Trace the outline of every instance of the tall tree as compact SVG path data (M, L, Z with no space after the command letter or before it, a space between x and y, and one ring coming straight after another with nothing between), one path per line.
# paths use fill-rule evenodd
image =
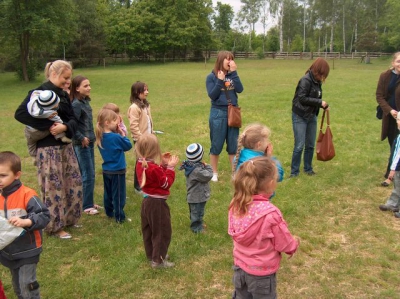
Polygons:
M216 15L215 13L213 17L214 25L214 29L218 32L224 31L225 32L229 32L231 29L231 24L233 20L234 16L234 11L231 5L227 4L222 4L222 3L218 1L216 7L215 6Z
M216 40L217 38L218 43L222 48L226 48L225 44L229 38L229 33L231 30L231 26L234 16L234 12L232 6L228 4L222 4L221 2L217 2L217 4L215 8L215 12L212 17L214 25L214 31ZM218 45L218 49L220 48Z
M255 31L255 25L258 21L260 17L262 5L263 5L263 0L241 0L242 5L240 10L238 14L238 19L240 19L245 22L248 26L249 30L249 50L251 50L251 38L252 34L251 33Z
M2 32L7 33L2 35L4 42L18 45L19 49L18 58L22 73L22 77L24 81L29 81L28 67L32 67L30 57L30 53L36 50L46 49L48 52L52 52L58 45L62 44L63 40L68 40L69 32L74 30L73 13L74 6L72 0L60 0L56 1L42 0L29 1L25 0L4 0L0 2L0 27Z
M72 0L75 2L76 14L76 25L77 29L75 32L75 37L72 43L69 44L69 54L74 57L79 59L83 64L89 62L94 58L99 58L104 57L105 53L106 39L105 32L106 20L108 13L108 8L102 0L87 0L83 1L79 0Z

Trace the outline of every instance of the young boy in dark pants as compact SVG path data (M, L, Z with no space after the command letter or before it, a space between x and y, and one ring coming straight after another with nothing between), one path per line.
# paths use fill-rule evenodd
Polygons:
M212 167L202 162L203 154L203 148L199 143L194 143L187 146L186 153L187 160L185 160L180 168L185 170L187 193L187 200L189 207L191 224L190 225L190 229L195 233L202 233L205 227L203 220L206 202L210 199L210 188L209 183L213 175Z
M40 254L42 250L42 229L46 227L50 220L50 214L47 208L37 195L35 191L23 185L19 179L21 175L21 160L17 155L11 152L0 152L0 216L6 218L11 225L25 228L25 233L16 238L12 243L0 250L0 263L4 266L10 269L12 276L12 282L14 291L18 299L40 298L39 285L36 279L36 269Z

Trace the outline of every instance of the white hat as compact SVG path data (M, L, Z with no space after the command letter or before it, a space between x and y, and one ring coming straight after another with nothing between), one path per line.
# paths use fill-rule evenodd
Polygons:
M58 96L52 91L48 90L43 90L45 91L41 91L38 98L38 103L41 108L45 110L50 110L57 106L59 104L60 100Z
M194 162L198 162L202 160L203 154L203 148L200 144L196 143L193 143L189 145L186 150L186 156L189 161Z

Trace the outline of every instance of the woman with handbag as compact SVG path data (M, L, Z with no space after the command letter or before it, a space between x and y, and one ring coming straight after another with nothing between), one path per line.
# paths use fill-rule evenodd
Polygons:
M306 174L311 176L316 174L313 169L312 164L316 139L317 123L317 118L320 108L327 109L329 106L327 102L322 100L322 92L321 85L329 75L330 67L326 60L321 58L317 58L310 67L302 78L299 80L292 103L292 121L294 136L294 147L291 165L291 173L290 177L295 177L299 175L300 169L301 158L304 148L304 170Z
M213 174L212 181L218 182L218 164L219 156L223 148L225 141L227 145L226 150L228 153L231 166L235 155L237 151L237 142L240 124L228 126L228 106L238 107L238 100L237 93L243 92L243 86L237 72L237 67L232 53L228 51L219 51L213 70L206 78L206 89L211 101L211 107L209 119L210 137L211 141L210 156L210 164L213 170Z
M390 152L392 152L392 147L398 132L396 121L398 110L400 106L400 52L396 52L393 56L391 68L380 75L376 91L376 100L382 110L382 118L381 139L382 141L387 138L390 148ZM384 187L389 186L391 181L389 177L391 156L389 156L386 172L384 176L386 180L380 184Z

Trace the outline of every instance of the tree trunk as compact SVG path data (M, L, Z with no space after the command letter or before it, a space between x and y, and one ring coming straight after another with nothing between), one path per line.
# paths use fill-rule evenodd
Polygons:
M334 42L333 43L334 31L334 22L332 21L331 25L331 29L330 44L330 52L333 52L333 48Z
M343 53L346 53L346 42L345 27L345 8L343 4L343 20L342 24L343 28L342 33L343 31Z
M20 35L20 53L21 67L23 79L25 82L29 82L28 69L29 49L29 32L25 31Z
M284 8L284 3L282 2L280 6L280 10L278 19L279 27L279 38L280 48L280 52L283 52L283 26Z

